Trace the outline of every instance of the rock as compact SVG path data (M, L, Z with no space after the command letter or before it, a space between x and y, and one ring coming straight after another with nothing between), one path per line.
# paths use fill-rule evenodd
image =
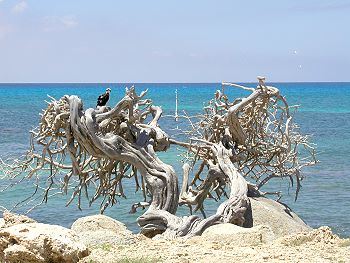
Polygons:
M252 210L253 226L264 225L270 227L275 235L276 238L305 231L309 231L312 229L304 223L289 207L279 202L263 197L252 197L250 198Z
M114 219L104 215L94 215L80 218L74 222L71 228L73 230L77 233L81 242L90 247L107 244L112 245L122 245L129 244L134 242L134 237L131 231L128 230L124 224Z
M25 247L21 245L14 244L4 250L4 260L6 260L6 262L28 262L32 263L41 262L45 262L44 258L43 258L39 255L34 254Z
M0 228L6 227L5 226L5 220L2 218L0 218Z
M83 257L88 256L89 252L86 246L78 242L76 237L74 231L60 226L37 223L23 223L0 229L0 261L9 263L14 262L25 262L38 263L49 262L54 263L63 262L70 263L77 262Z
M249 228L245 228L232 224L227 223L225 224L220 224L212 226L208 228L203 232L202 237L208 240L208 239L214 242L228 243L232 244L236 244L239 246L257 245L263 243L267 243L272 241L276 238L272 230L269 226L260 225L255 227Z
M282 244L288 246L299 246L306 243L312 243L312 242L316 244L324 243L336 245L334 244L339 243L340 239L337 235L333 234L331 229L327 226L323 226L321 227L308 232L304 232L280 238L280 239L277 240Z
M38 223L35 220L28 217L24 215L20 215L13 213L12 213L8 211L4 211L3 214L3 218L5 223L4 227L7 227L19 224L26 223Z

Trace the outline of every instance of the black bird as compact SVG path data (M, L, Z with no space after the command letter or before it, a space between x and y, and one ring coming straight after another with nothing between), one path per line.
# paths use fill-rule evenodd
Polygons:
M107 88L105 93L100 95L97 100L97 104L96 107L99 106L105 106L107 103L109 99L109 97L111 90L110 88Z

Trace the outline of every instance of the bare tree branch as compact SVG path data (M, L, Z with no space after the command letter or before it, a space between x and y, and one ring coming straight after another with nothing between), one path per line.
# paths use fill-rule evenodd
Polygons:
M90 205L99 200L101 212L117 203L118 198L127 196L122 185L124 181L132 178L135 183L135 191L142 190L143 200L133 205L130 212L134 213L139 208L147 209L145 213L137 219L143 233L149 237L162 233L170 237L199 235L210 225L227 222L243 226L245 221L245 213L250 205L248 194L272 194L260 190L270 179L288 177L293 185L295 179L297 197L302 179L301 168L316 163L315 150L308 137L300 134L297 126L293 121L294 113L276 88L265 85L264 78L259 78L259 83L256 89L229 83L222 83L222 91L217 91L213 99L205 106L201 115L188 116L186 112L178 118L188 119L190 129L181 131L187 136L188 141L179 141L168 136L158 125L163 111L148 99L143 99L147 91L137 95L134 87L127 88L124 96L113 109L106 106L84 110L82 100L76 96L65 96L58 100L51 97L47 108L41 115L39 127L31 132L32 136L29 149L23 159L10 162L1 160L1 169L4 174L3 178L10 181L8 188L26 180L32 182L35 187L33 194L17 205L33 204L32 208L46 202L51 196L59 193L72 194L66 205L76 201L80 210L82 198L88 199ZM172 144L186 149L184 155L187 162L183 167L183 184L180 192L177 175L172 167L159 159L157 152L167 150ZM209 198L219 199L223 197L228 198L218 208L214 215L206 217L204 211L204 201ZM230 101L224 90L229 87L235 87L252 93L245 98L240 98ZM175 215L178 205L185 205L192 209L201 211L205 218L194 215L187 217L179 217ZM251 178L249 184L245 178ZM280 191L273 194L280 196Z

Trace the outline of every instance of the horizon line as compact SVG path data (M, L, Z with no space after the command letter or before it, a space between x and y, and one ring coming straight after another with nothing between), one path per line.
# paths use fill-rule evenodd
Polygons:
M221 84L225 82L230 83L244 83L251 84L258 83L258 81L223 81L221 82L0 82L0 85L7 85L26 84L30 84L28 85L37 84ZM350 79L349 81L266 81L266 83L320 83L350 83Z

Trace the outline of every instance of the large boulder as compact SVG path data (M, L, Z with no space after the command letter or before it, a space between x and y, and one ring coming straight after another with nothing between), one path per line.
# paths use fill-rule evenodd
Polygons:
M122 223L114 219L104 215L94 215L80 218L73 223L71 229L76 232L81 242L90 247L94 247L99 245L103 245L107 244L112 245L122 245L129 244L134 242L134 236L130 230Z
M304 223L288 206L270 199L263 197L250 197L251 205L251 209L250 213L247 213L247 225L252 226L251 228L237 226L232 224L219 224L210 227L203 232L202 237L206 240L210 240L214 242L219 242L241 245L255 245L270 242L278 238L292 234L311 230L311 228Z
M74 232L69 229L60 226L37 223L23 223L0 229L0 261L9 263L13 262L22 263L42 263L47 262L56 263L60 262L73 263L78 261L89 254L87 247L79 242Z
M250 197L252 212L252 225L255 226L262 225L269 226L272 230L276 238L304 231L309 231L312 229L304 223L302 219L295 214L288 206L282 203L263 197Z

